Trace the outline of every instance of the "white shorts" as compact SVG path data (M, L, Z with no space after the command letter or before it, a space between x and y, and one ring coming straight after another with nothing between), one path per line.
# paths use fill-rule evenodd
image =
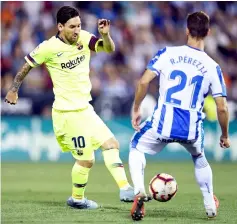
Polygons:
M157 133L157 129L153 128L150 121L144 121L140 126L140 132L136 131L131 140L130 144L130 148L135 148L140 151L148 154L153 155L160 152L167 144L173 143L175 142L180 144L186 148L186 149L191 155L196 156L203 153L204 149L204 132L202 123L200 124L199 131L200 134L196 140L184 140L174 139L167 137L161 135Z

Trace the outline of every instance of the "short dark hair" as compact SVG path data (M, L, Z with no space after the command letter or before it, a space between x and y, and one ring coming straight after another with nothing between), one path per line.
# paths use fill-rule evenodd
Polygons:
M80 14L79 12L76 8L69 6L64 6L60 8L57 13L57 24L60 23L64 25L69 19L79 16L80 18Z
M187 27L189 30L191 36L198 39L203 39L207 36L209 29L209 16L205 13L202 11L198 11L200 12L195 12L187 16Z

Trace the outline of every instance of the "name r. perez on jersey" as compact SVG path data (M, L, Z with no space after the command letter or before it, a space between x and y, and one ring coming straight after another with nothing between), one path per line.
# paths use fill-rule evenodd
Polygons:
M61 63L61 68L64 69L69 68L67 69L72 69L79 65L81 62L85 60L85 55L80 56L79 58L79 55L76 59L72 60L69 60L69 61L65 63Z

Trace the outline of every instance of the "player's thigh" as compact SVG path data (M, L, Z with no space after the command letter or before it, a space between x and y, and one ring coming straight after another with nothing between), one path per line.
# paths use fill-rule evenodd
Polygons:
M180 143L191 155L196 156L204 153L204 132L203 128L200 132L198 139L194 142L186 143Z
M74 158L75 159L81 161L88 161L88 162L93 164L95 161L94 149L92 148L90 149L85 149L81 152L79 152L76 150L71 151L71 153Z
M94 160L94 150L92 142L91 129L87 125L87 119L88 121L87 113L84 111L58 112L60 111L53 110L52 116L53 118L53 125L56 138L63 152L72 152L73 158L80 160Z
M141 126L141 128L139 132L136 131L131 140L130 144L130 148L135 148L140 151L152 155L160 152L160 151L168 144L157 140L157 134L155 131L155 129L153 129L148 120L148 122L144 122Z
M92 132L92 143L94 147L95 148L97 149L101 147L103 149L114 148L118 148L119 146L119 144L114 135L111 131L98 115L94 112L93 111L93 115L91 117Z

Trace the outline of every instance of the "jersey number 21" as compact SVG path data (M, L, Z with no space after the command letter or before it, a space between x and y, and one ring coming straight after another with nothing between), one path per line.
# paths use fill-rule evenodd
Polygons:
M166 96L166 101L167 103L171 103L177 105L181 105L181 100L173 98L172 99L172 94L179 92L183 90L187 84L187 75L182 71L178 70L174 70L170 75L169 79L175 80L177 76L178 77L180 78L180 83L168 89ZM203 76L197 75L192 78L190 83L188 84L194 86L193 88L191 100L190 104L190 108L194 109L195 107L196 109L196 104L198 99L199 91L200 93L201 85L203 80Z

